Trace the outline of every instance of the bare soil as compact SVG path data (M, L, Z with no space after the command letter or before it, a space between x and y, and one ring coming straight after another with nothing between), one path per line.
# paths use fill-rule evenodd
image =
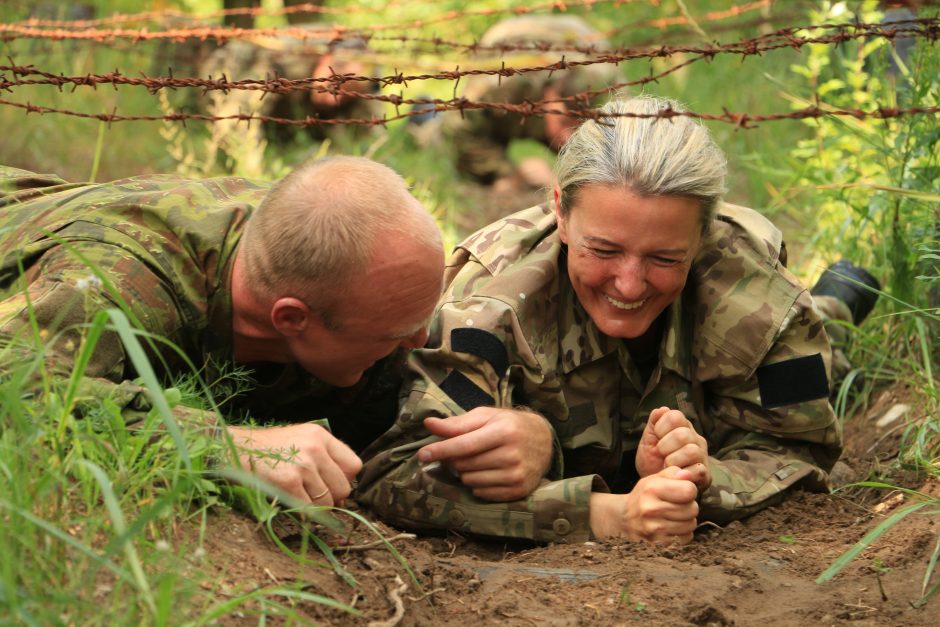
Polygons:
M594 542L545 546L489 541L455 535L398 539L393 541L416 575L420 588L391 553L383 548L362 548L376 538L359 524L347 538L352 551L333 542L337 560L359 585L349 586L314 547L307 554L321 565L301 566L283 553L253 519L229 510L212 515L205 534L205 559L219 577L212 585L220 600L263 586L306 584L303 590L349 603L363 614L358 617L308 601L297 607L312 623L346 625L686 625L814 625L905 626L938 624L940 593L919 608L911 605L920 595L927 562L940 536L940 516L915 514L905 517L831 581L817 585L815 580L834 560L909 499L900 493L854 487L829 495L798 492L781 504L722 528L703 525L689 546L667 547L625 542ZM842 483L889 471L905 425L922 418L912 410L890 425L877 427L878 418L911 394L901 387L883 393L870 410L846 424L847 450L835 476ZM888 480L940 496L939 482L891 470ZM258 624L249 604L239 616L227 616L222 624ZM300 536L281 524L280 539L294 551L301 551ZM390 537L401 531L376 523Z

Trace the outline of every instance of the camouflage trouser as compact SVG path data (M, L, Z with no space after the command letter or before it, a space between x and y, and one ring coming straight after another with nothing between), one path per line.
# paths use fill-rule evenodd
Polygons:
M834 297L825 295L814 295L813 298L825 321L825 328L832 344L832 361L831 384L830 389L834 393L838 390L842 382L851 370L852 366L845 354L850 337L850 327L853 323L853 317L850 308L842 301Z

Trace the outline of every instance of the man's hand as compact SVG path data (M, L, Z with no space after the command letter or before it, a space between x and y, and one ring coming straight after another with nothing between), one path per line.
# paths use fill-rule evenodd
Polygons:
M422 447L417 453L419 461L426 463L439 460L458 473L463 484L471 488L473 494L479 498L494 501L509 501L523 498L536 488L551 465L553 435L548 422L537 414L527 411L486 407L479 407L463 415L445 419L427 418L423 424L431 433L446 439Z
M700 491L704 490L712 483L708 462L708 447L706 439L696 432L692 424L681 411L660 407L651 412L639 444L636 456L636 469L641 477L648 477L672 465L689 471L692 480Z
M361 460L348 446L319 425L308 423L281 427L257 428L227 427L236 446L240 449L239 462L243 468L251 472L305 503L328 506L341 505L351 492L351 482L362 466Z
M639 480L632 491L627 495L599 493L592 493L589 506L590 525L593 533L598 539L625 537L632 541L642 540L667 544L685 544L691 542L696 525L699 508L696 502L697 490L688 471L673 466Z

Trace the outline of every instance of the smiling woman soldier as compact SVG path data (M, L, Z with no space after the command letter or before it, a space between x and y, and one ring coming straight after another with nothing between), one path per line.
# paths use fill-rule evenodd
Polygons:
M611 101L603 110L614 117L582 123L559 153L552 200L484 228L459 246L448 262L447 286L426 347L413 353L397 424L365 452L357 499L398 524L545 541L583 541L592 538L621 537L663 542L688 542L700 520L724 522L745 516L775 502L795 486L824 491L829 470L841 451L841 431L828 401L830 346L812 297L786 269L781 234L768 220L751 210L722 203L726 161L704 127L686 116L657 119L663 109L683 110L677 102L650 97ZM544 416L555 436L554 456L533 446L531 464L541 463L546 478L532 483L529 493L499 492L478 459L466 460L452 436L473 425L478 406Z

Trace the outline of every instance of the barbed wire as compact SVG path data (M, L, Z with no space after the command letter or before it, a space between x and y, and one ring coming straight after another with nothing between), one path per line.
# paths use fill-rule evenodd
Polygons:
M109 123L134 120L195 121L214 122L230 120L301 126L345 125L379 125L432 112L490 110L516 114L522 117L561 115L583 119L598 119L611 116L591 107L596 96L628 87L646 85L700 61L708 61L719 55L752 56L783 48L798 50L810 44L839 45L853 40L877 38L923 38L932 42L940 38L940 18L920 18L884 24L853 23L830 23L793 26L727 44L615 48L553 45L545 42L483 46L477 42L467 44L437 38L375 35L366 33L367 38L412 42L473 52L521 52L562 53L559 60L521 67L508 66L505 59L485 58L472 61L481 67L406 74L397 70L392 74L371 76L335 72L331 67L329 76L291 78L278 76L230 81L224 73L218 77L176 77L171 67L168 76L129 76L116 69L109 72L71 76L45 71L32 65L0 64L0 91L12 93L19 87L46 85L74 91L81 87L144 87L151 95L167 89L199 90L203 95L212 91L258 92L261 99L270 94L284 95L293 92L327 93L336 96L384 103L395 108L395 115L341 118L311 117L292 119L255 112L224 115L187 111L153 115L119 115L116 108L110 113L89 113L0 99L0 105L23 109L26 113L59 114L100 120ZM536 72L563 73L585 66L667 58L680 54L692 56L661 71L633 80L604 85L568 96L510 102L477 101L457 95L458 86L463 77L490 76L502 80ZM817 105L796 111L759 115L724 110L721 114L664 111L652 117L670 118L678 115L729 123L746 129L765 121L814 118L829 115L887 119L906 115L938 113L936 107L827 110ZM374 93L355 88L355 84L367 83L385 89L428 80L454 82L453 98L405 98L402 94ZM198 36L209 38L245 28L170 29L158 32L132 31L137 38L185 39ZM556 1L534 5L461 12L483 14L504 11L530 12L538 8L552 7L566 10L570 6L590 6L603 3L625 4L639 0L574 0L566 4ZM35 32L37 40L82 39L100 44L120 30L57 31ZM761 0L706 14L704 18L718 20L766 7L771 0ZM309 37L324 34L310 29L280 28L276 29L247 29L253 33L275 31L279 36L302 31ZM649 21L659 26L690 20L679 16ZM341 38L352 36L350 31L328 29L329 36ZM0 24L0 34L4 28L20 28L16 25ZM399 107L410 105L414 110L403 113ZM453 16L454 11L431 19Z
M546 41L533 41L515 44L501 43L486 45L479 42L463 42L451 41L438 37L411 37L404 35L374 35L364 34L363 39L368 42L385 41L400 43L420 43L432 45L436 52L443 47L472 53L491 52L535 51L578 52L588 54L609 49L606 45L602 46L597 44L583 45L553 43ZM688 25L691 20L685 16L670 16L631 23L627 25L582 37L589 41L603 41L628 29L658 28L662 29L671 26ZM709 12L693 19L699 23L711 23L746 14L770 6L774 0L759 0L747 4L734 6L728 9ZM770 24L773 20L761 19L754 24Z
M814 105L786 113L764 114L724 111L720 114L710 114L691 111L678 111L668 108L653 114L609 113L595 109L569 110L548 109L529 102L519 104L497 103L477 103L461 101L461 109L491 108L520 114L524 117L542 116L551 114L603 122L607 118L621 117L670 119L676 117L687 117L695 119L729 123L740 128L755 128L758 122L785 120L799 120L832 116L841 117L852 117L859 120L871 118L888 119L915 114L940 114L940 106L902 108L886 106L879 106L868 110L824 107ZM426 113L428 111L410 111L391 116L364 118L323 118L309 117L302 119L285 118L253 113L242 113L219 116L187 112L176 112L157 116L121 115L116 113L116 109L111 113L85 113L27 103L21 103L0 99L0 104L23 109L28 113L54 113L89 119L94 119L111 124L115 122L134 121L179 121L196 120L208 122L231 120L246 122L267 122L301 127L345 125L385 125L391 122ZM435 111L447 110L435 107Z
M17 23L0 23L0 39L35 38L61 40L69 39L103 41L120 38L142 41L157 39L170 39L176 41L187 38L206 39L215 39L219 41L260 36L276 36L308 39L315 34L310 27L241 28L232 26L214 27L203 26L153 31L146 29L103 29L83 28L76 31L61 27L55 28L45 28ZM596 5L611 4L615 7L638 2L644 2L658 6L658 0L551 0L544 2L511 6L447 11L434 17L415 19L402 24L375 24L368 27L350 27L338 24L325 25L339 37L346 33L353 33L360 37L368 32L422 28L430 25L472 17L495 16L506 14L525 15L551 10L566 12L571 8L582 7L590 8Z
M839 44L858 39L877 37L892 39L899 37L919 37L934 41L940 38L940 18L925 18L887 25L862 23L848 24L828 24L806 27L789 27L770 34L723 45L711 46L662 46L652 49L625 49L604 51L593 58L568 60L563 56L557 62L527 67L509 67L503 62L499 68L480 68L407 75L400 72L383 76L369 76L332 72L329 76L294 79L282 77L229 81L224 74L218 78L175 77L171 75L155 77L129 77L117 70L101 74L88 74L80 76L66 76L40 70L31 65L19 66L10 59L10 65L0 65L0 71L11 73L12 80L0 74L0 89L9 91L21 85L51 85L56 87L109 85L116 88L120 85L145 86L152 94L162 89L198 88L204 91L217 90L225 91L244 90L283 94L293 91L317 91L361 97L357 90L342 91L343 85L350 82L372 83L384 87L429 80L443 80L457 82L466 76L497 76L501 79L536 72L559 72L596 64L617 64L629 60L664 58L680 53L696 55L696 60L710 59L720 54L751 56L782 48L798 49L810 44ZM609 85L600 90L587 92L550 102L583 102L593 96L609 90ZM829 36L798 36L796 32L811 29L838 29Z
M180 33L180 29L169 31L149 31L148 37L154 38L161 32L167 33L167 38L175 41L181 38L217 39L222 42L237 39L251 42L276 32L278 36L301 38L305 40L320 38L327 44L352 35L366 42L421 43L433 45L435 51L448 47L458 50L485 51L535 50L578 51L586 48L550 44L546 42L514 45L483 45L478 42L452 42L437 38L410 37L403 35L381 35L365 32L355 27L333 27L319 23L287 29L254 29L210 28L210 36L204 28L191 35ZM241 15L273 15L301 12L305 6L312 7L317 5L295 5L287 8L240 8L195 15L172 9L88 20L46 20L31 18L7 25L0 24L0 33L4 32L2 26L11 26L6 32L15 32L13 26L52 27L67 29L83 29L110 24L131 23L137 21L156 21L165 22L168 18L198 21L202 18ZM624 31L648 28L664 29L673 26L687 25L692 21L688 16L680 15L646 20L632 23L587 37L588 41L606 39ZM770 7L775 0L757 0L752 2L706 13L694 18L695 23L712 23ZM368 10L361 7L321 8L320 13L358 13ZM752 26L772 24L782 20L782 16L761 18L746 24ZM48 37L29 30L30 38L63 39L58 34ZM402 4L401 0L391 0L383 10ZM0 40L12 40L19 37L7 34L0 36Z
M85 29L100 26L141 22L159 22L168 18L177 19L210 20L214 18L240 16L269 16L288 15L298 13L308 13L324 15L343 15L369 13L388 10L400 6L406 2L415 4L417 0L391 0L382 8L356 6L340 7L327 7L310 3L279 7L240 7L207 12L198 14L174 9L169 9L141 12L133 14L118 14L103 18L75 20L53 20L30 17L18 22L27 26L41 27Z

